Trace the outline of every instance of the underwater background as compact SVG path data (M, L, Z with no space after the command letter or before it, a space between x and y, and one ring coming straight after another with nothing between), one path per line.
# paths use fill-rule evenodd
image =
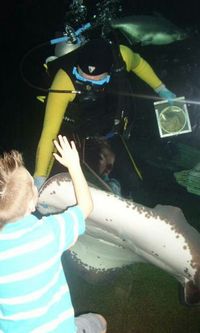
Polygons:
M196 194L187 191L185 187L178 184L173 173L191 169L200 162L200 30L198 1L181 1L127 1L121 1L124 15L160 15L188 32L189 38L166 45L148 45L144 46L139 43L131 47L150 63L162 81L178 96L183 96L192 103L187 104L192 129L190 133L164 138L160 138L152 99L133 96L133 105L132 126L128 146L144 180L139 179L121 143L116 142L115 147L117 158L113 175L120 180L124 195L139 203L153 208L157 203L177 206L181 208L189 223L200 232L200 201L197 174ZM1 25L1 109L0 132L0 152L11 149L21 150L27 166L33 173L35 153L41 131L44 114L44 107L36 98L38 90L28 85L23 79L21 68L21 62L25 54L33 49L32 53L26 60L23 74L36 86L41 86L45 80L41 70L42 59L52 51L48 48L36 48L54 37L56 31L63 31L64 15L71 1L39 0L6 1L0 12ZM149 264L137 264L122 270L113 278L98 285L87 282L72 268L68 269L64 254L63 263L70 286L72 298L76 313L91 311L102 313L108 321L108 333L200 333L200 307L189 307L181 303L178 281L159 269ZM135 95L153 96L151 89L134 76L132 80ZM90 12L94 10L96 1L85 1Z

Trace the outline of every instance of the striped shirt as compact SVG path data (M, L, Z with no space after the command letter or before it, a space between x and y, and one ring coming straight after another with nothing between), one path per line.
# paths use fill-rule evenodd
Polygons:
M70 208L63 213L52 215L39 219L33 215L26 216L22 220L15 222L6 224L0 233L0 333L43 333L50 332L59 333L64 332L71 333L75 333L76 329L74 321L74 312L71 301L69 290L61 263L61 256L64 251L72 246L76 241L79 235L83 234L85 230L85 223L81 209L77 206Z

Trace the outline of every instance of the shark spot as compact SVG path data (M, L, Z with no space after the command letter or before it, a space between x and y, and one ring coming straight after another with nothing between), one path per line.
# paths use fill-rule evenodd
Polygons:
M152 251L151 250L152 255L156 256L154 257L159 257L159 256L156 252Z
M191 278L192 277L188 270L188 268L186 268L185 267L184 272L187 276L189 278Z
M50 191L50 195L52 195L56 194L56 191L54 189L51 193Z
M187 250L187 246L185 244L183 247L184 250Z
M106 218L105 221L108 222L112 222L112 219L110 218Z

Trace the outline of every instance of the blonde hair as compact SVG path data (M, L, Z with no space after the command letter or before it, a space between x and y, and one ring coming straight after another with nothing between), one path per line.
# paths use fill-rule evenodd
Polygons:
M13 150L8 153L4 153L0 158L0 230L8 221L14 221L23 216L26 212L28 203L33 195L32 187L31 178L24 166L22 155L17 151Z

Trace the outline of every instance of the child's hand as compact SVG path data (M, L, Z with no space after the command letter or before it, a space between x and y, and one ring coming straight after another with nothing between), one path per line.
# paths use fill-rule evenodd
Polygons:
M67 167L73 183L77 203L80 207L82 211L85 218L87 218L93 208L93 204L89 188L86 180L81 168L78 151L77 150L74 142L69 143L66 137L59 135L58 140L54 140L54 144L58 152L53 154L56 160L62 164L63 166Z
M71 141L71 146L66 137L67 136L63 136L59 135L58 138L58 140L54 140L54 144L57 150L60 154L56 153L53 154L56 160L61 164L69 169L75 168L80 165L79 155L75 145L74 141Z

